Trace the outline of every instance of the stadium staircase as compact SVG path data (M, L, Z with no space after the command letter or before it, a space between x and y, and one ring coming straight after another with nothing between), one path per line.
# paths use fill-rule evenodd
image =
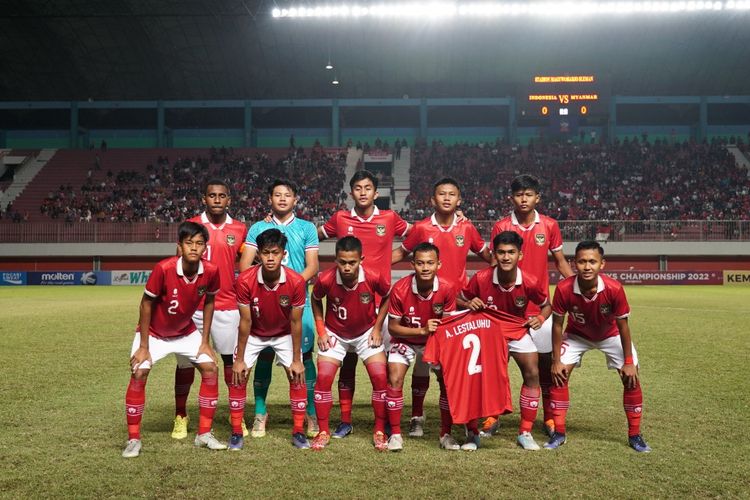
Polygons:
M40 151L30 151L14 150L8 155L13 156L32 156L15 173L12 183L0 195L0 207L5 207L12 202L15 210L22 214L28 210L28 214L39 213L38 206L34 212L25 208L23 204L15 203L19 196L42 170L45 166L55 154L56 149L44 149Z
M395 211L400 211L404 206L407 197L410 191L410 176L411 148L402 148L399 159L394 160L393 172L394 184L394 198L390 207Z
M349 181L356 171L360 169L363 161L363 150L350 147L347 151L347 155L344 180L342 188L345 193L349 193L351 190L349 186ZM348 208L353 208L353 200L348 195L345 202Z
M744 168L748 171L748 175L750 178L750 159L735 145L728 145L727 149L735 158L738 166Z

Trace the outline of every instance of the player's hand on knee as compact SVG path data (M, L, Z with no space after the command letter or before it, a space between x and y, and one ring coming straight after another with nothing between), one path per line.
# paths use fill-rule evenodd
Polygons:
M373 330L369 338L369 346L373 348L381 347L382 343L382 336L380 332L373 329Z
M638 380L638 375L636 366L632 364L624 364L620 371L621 378L625 387L628 389L633 389L637 386Z
M294 383L304 383L305 379L304 378L304 364L300 361L293 361L290 366L289 370L290 380Z
M569 373L567 367L559 361L553 361L551 371L554 384L559 387L564 385L568 378Z
M232 379L233 385L245 385L247 378L247 373L248 371L246 363L242 360L235 360L232 366Z
M330 336L326 334L323 334L318 336L318 342L317 340L319 351L324 352L328 350L328 349L332 347L331 342Z
M212 359L214 363L217 363L217 357L215 352L213 348L207 343L204 344L202 343L197 353L198 358L203 354L208 355Z
M151 362L151 358L150 353L148 349L143 347L139 347L130 359L131 370L133 373L138 370L141 365L145 360Z

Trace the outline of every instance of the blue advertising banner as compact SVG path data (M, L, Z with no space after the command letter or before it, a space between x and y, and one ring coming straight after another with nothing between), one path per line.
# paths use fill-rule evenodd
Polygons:
M10 286L27 285L27 272L5 271L0 273L0 286Z
M32 285L112 285L111 272L91 271L84 272L76 271L49 271L45 272L27 272L27 284Z

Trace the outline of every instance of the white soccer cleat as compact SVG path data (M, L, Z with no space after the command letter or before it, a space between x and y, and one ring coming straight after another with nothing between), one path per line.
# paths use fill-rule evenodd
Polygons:
M393 451L395 452L403 450L403 438L401 434L392 434L388 440L387 447L389 451Z
M523 432L517 436L517 444L525 450L529 450L534 451L540 450L540 446L536 443L531 433L527 432Z
M227 445L217 440L211 431L205 433L196 435L194 443L196 447L206 447L211 450L223 450L227 449Z
M141 449L142 445L140 439L130 439L127 443L125 448L122 453L122 458L134 458L139 456Z
M460 445L458 443L451 434L444 434L440 439L440 448L451 451L457 451L461 449Z
M467 433L466 442L460 446L460 449L464 451L475 451L479 448L480 444L480 439L479 435L469 431Z
M424 424L425 420L424 416L417 416L411 418L410 422L409 433L408 433L410 437L424 437Z

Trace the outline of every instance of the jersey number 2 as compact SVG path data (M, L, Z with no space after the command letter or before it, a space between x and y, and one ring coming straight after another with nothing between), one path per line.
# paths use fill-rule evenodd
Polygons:
M478 362L481 346L479 337L475 334L468 334L463 339L462 344L464 349L472 349L470 356L469 363L467 368L469 375L478 374L482 372L482 366Z

